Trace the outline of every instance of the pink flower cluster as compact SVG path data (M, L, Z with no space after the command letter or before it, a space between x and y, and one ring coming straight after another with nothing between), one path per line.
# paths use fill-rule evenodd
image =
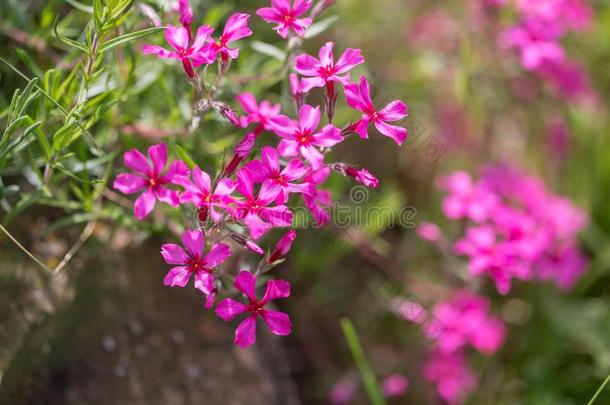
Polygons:
M288 335L292 328L288 315L269 308L273 300L290 296L290 283L283 280L268 280L264 297L257 299L255 292L258 276L268 272L287 255L296 236L295 229L289 229L267 254L258 241L273 228L292 228L294 205L300 201L311 213L317 225L329 222L330 191L320 188L333 171L370 187L377 187L379 180L367 170L341 162L328 162L328 152L352 133L367 139L370 124L400 145L407 137L407 129L388 123L398 121L407 116L407 105L398 99L381 108L376 108L372 100L368 81L363 75L357 84L350 81L350 71L365 60L358 49L348 49L335 61L332 41L320 48L319 60L302 52L296 57L290 79L293 90L294 111L283 111L280 105L267 100L257 101L253 94L245 92L236 97L245 113L241 118L228 103L212 99L216 93L207 94L207 103L218 106L221 113L246 134L234 148L232 158L212 176L197 166L189 167L178 159L168 164L168 151L165 143L150 146L147 157L134 148L124 154L124 165L133 171L118 175L114 183L114 189L126 194L140 194L134 204L134 216L141 221L154 211L157 201L192 212L195 220L182 235L182 246L170 243L162 245L161 253L166 263L172 266L164 280L166 286L185 287L192 277L195 288L206 296L205 308L212 308L218 295L236 292L246 301L224 298L216 306L216 314L227 322L240 315L246 315L235 332L235 343L245 348L255 342L256 319L260 317L270 330L277 335ZM187 77L199 90L202 77L196 69L219 60L219 75L227 72L230 60L238 58L239 50L231 44L253 34L248 25L249 14L237 13L230 16L219 39L212 39L213 29L205 24L192 33L193 10L187 0L179 0L177 9L181 26L165 26L165 37L173 51L154 45L144 46L144 53L180 60ZM313 4L308 0L272 0L272 7L259 9L257 14L265 20L277 23L276 29L283 38L290 32L301 37L313 18L303 16ZM236 251L227 242L235 242L248 252L263 256L251 272L243 270L233 278L221 265ZM337 127L332 120L339 97L337 86L343 87L346 104L358 112L355 121ZM324 87L326 122L323 121L321 106L307 104L307 95L317 87ZM316 5L313 17L331 2L325 0ZM261 136L268 136L260 152L256 147Z
M526 70L536 73L546 80L557 90L562 94L571 99L580 99L593 94L586 74L575 61L571 60L565 52L561 40L569 30L585 30L591 25L592 11L582 0L517 0L517 11L520 19L519 23L503 31L498 38L499 46L506 48L515 48L519 51L521 63Z
M466 349L470 347L485 355L492 355L503 345L506 332L505 324L498 318L489 314L490 306L488 300L483 297L463 291L456 291L448 300L438 303L429 313L420 305L414 302L405 300L399 301L395 307L395 312L404 319L421 325L425 335L430 339L432 346L431 353L424 366L424 377L429 381L435 384L440 397L450 404L457 404L462 403L466 396L476 385L476 378L467 366Z
M491 166L486 168L478 181L473 181L467 172L457 171L439 180L439 186L447 192L443 202L443 212L449 219L466 221L466 234L453 245L454 253L468 257L468 269L472 277L490 276L500 294L508 294L514 279L523 280L550 280L563 289L571 289L586 268L588 262L579 249L577 235L587 223L586 214L567 199L551 193L540 179L525 174L514 168L506 166Z

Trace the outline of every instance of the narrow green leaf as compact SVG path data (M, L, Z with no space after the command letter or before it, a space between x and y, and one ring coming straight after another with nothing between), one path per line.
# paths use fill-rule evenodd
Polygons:
M81 3L75 0L65 0L65 1L76 9L87 13L89 14L93 14L94 12L94 8L90 6Z
M102 44L99 48L99 52L104 52L109 50L119 45L138 39L142 38L155 33L163 31L166 28L162 27L153 27L145 29L139 31L128 33L114 38Z
M53 30L57 38L64 43L71 47L78 49L83 52L87 53L88 51L87 47L84 44L77 41L69 38L60 34L57 29L58 22L58 18L56 18L54 23L53 26Z
M188 152L178 145L176 145L176 149L177 153L181 160L183 160L189 167L191 169L196 165L195 161L194 161L188 153Z
M254 50L264 55L272 57L281 61L284 61L286 57L286 53L279 48L273 45L264 42L258 41L254 41L250 44Z
M304 34L304 38L307 39L312 38L322 33L328 29L332 24L338 20L338 16L334 15L319 21L311 25Z

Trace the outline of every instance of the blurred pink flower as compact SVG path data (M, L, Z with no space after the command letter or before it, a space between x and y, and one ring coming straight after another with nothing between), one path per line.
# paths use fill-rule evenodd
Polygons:
M188 175L189 171L185 163L179 160L173 161L168 170L164 173L167 162L167 145L163 143L148 147L148 154L150 161L140 152L136 148L124 153L124 164L136 173L120 173L114 181L113 187L123 193L130 194L145 190L137 199L134 204L134 215L140 221L150 214L154 208L157 200L173 206L179 206L178 192L165 187L170 184L176 184L177 177Z
M360 84L352 83L345 86L345 95L349 106L363 113L361 119L352 125L351 129L360 135L361 138L368 139L368 126L372 122L380 133L391 138L400 146L407 138L407 128L390 125L387 122L399 121L408 115L408 109L405 103L399 100L395 100L386 105L383 109L377 111L371 100L369 84L365 76L360 77Z
M193 11L191 6L189 0L178 0L177 7L180 17L179 22L184 26L190 31L190 27L192 23L193 17Z
M234 343L240 347L245 348L255 343L256 337L256 321L258 316L261 317L271 332L277 335L285 336L291 333L292 325L287 314L282 312L265 309L266 305L273 300L290 296L290 282L283 280L268 280L265 293L262 299L258 300L255 295L256 281L256 277L251 273L247 271L241 271L235 281L235 286L240 292L244 293L248 300L248 304L243 304L230 298L226 298L220 301L215 310L216 314L224 320L229 321L242 314L247 312L248 316L240 323L235 332L235 338Z
M456 171L447 176L440 178L438 184L440 188L448 192L442 203L442 208L443 212L448 218L453 219L467 218L477 222L481 222L488 218L497 203L497 198L487 188L473 182L471 177L467 172L461 171Z
M429 222L422 222L417 225L416 230L417 235L423 240L430 242L438 242L442 235L440 228L436 224Z
M473 391L477 384L476 378L467 366L463 353L459 352L455 352L450 354L443 354L439 352L434 352L426 362L424 366L424 377L430 382L436 384L436 388L439 396L451 405L463 404L468 394Z
M261 17L264 21L277 24L273 29L283 38L287 38L291 29L297 36L303 36L306 29L312 24L312 18L306 17L298 18L309 10L313 4L313 0L294 0L294 4L291 4L291 0L271 0L272 7L258 8L257 15Z
M396 373L389 376L383 380L381 384L381 388L383 393L386 397L396 397L404 395L408 391L409 383L406 377L401 374Z
M270 120L280 114L281 106L279 103L273 104L266 100L262 100L259 105L253 93L245 92L237 95L237 100L248 115L241 117L241 126L244 128L253 123L257 124L254 132L257 136L264 130L271 130L271 125Z

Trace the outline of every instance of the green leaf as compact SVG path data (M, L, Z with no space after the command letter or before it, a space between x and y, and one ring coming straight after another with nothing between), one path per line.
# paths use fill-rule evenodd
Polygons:
M253 41L251 45L254 50L264 55L272 57L281 61L284 61L286 57L286 53L279 48L273 45L264 42L258 41Z
M58 18L56 18L54 23L53 25L53 29L56 36L59 40L71 47L78 49L83 52L87 53L88 51L87 47L84 44L77 41L69 38L60 34L57 29L58 22Z
M93 14L94 12L94 8L90 6L81 3L75 0L65 0L68 4L72 5L75 9L85 12L89 14Z
M312 38L322 33L328 29L333 23L337 21L339 17L335 15L336 16L331 16L313 24L308 28L303 37L306 39Z
M176 149L177 153L181 160L182 160L188 165L190 169L194 169L193 168L196 164L195 162L187 152L183 148L178 145L176 145Z
M99 48L99 52L104 52L109 50L119 45L138 39L142 38L155 33L163 31L166 28L162 27L153 27L145 29L139 31L128 33L114 38L102 44Z

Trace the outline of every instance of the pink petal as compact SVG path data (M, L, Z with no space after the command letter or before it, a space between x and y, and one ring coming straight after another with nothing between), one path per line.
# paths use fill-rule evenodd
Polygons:
M341 134L341 130L331 124L328 124L319 132L313 136L314 142L313 140L314 145L324 147L331 147L344 140L343 136Z
M280 169L279 162L279 154L276 149L272 147L266 146L261 150L261 156L262 160L268 168L271 173L279 173Z
M322 167L324 160L324 155L320 152L313 146L302 146L299 150L302 155L309 163L314 169L318 169Z
M335 65L335 67L337 74L345 73L350 70L356 66L365 62L364 58L361 54L361 50L359 49L347 48L341 56Z
M177 177L182 176L182 177L187 176L191 173L187 165L183 161L179 160L174 160L171 164L168 170L164 176L161 176L163 180L170 183L174 183Z
M187 266L179 266L173 268L168 272L164 278L163 283L166 286L174 287L176 286L181 287L185 287L190 278L191 274Z
M273 181L274 180L268 180L264 181L259 192L258 198L261 205L267 205L271 203L277 196L281 191L280 185Z
M323 88L326 84L326 79L323 78L318 76L314 76L316 77L311 77L303 78L301 81L301 88L302 92L306 93L308 92L313 88L320 87L318 88Z
M292 159L280 174L288 181L293 181L302 178L307 173L308 169L301 160L297 159Z
M271 130L281 137L290 139L293 138L295 133L299 129L295 122L288 117L284 115L278 115L278 116L271 118Z
M241 322L235 332L235 336L234 343L239 346L245 348L255 343L256 337L256 316L252 315L254 316L250 316Z
M295 68L297 72L303 75L308 76L318 76L319 74L318 69L323 67L320 62L320 61L313 57L307 54L303 54L295 57Z
M314 1L310 0L294 0L294 3L292 7L292 10L295 16L297 16L301 15L306 12L310 9Z
M195 38L193 42L192 48L195 52L199 51L210 37L214 30L213 28L207 25L203 25L198 28L196 33Z
M298 36L303 36L305 32L305 31L312 23L313 22L312 18L307 18L297 19L293 22L291 27Z
M362 97L360 93L360 89L358 85L354 83L352 83L344 86L345 95L347 104L351 107L359 111L363 112L368 113L369 107Z
M266 164L259 160L252 160L244 165L244 169L248 170L251 174L253 179L256 183L261 183L269 177L270 173L269 169Z
M219 196L225 196L229 195L234 191L237 186L237 184L234 180L227 178L226 178L219 181L214 192L214 195Z
M319 53L319 60L321 65L325 67L328 66L333 66L334 64L334 57L333 52L334 44L331 40L324 45L320 48Z
M148 154L153 164L153 172L157 174L161 173L165 167L167 162L167 145L164 143L153 145L148 148Z
M256 301L255 291L256 283L256 279L253 274L247 271L242 270L236 278L235 283L235 287L246 295L252 302Z
M402 119L408 115L408 109L407 105L403 102L399 100L394 100L381 110L379 113L382 117L382 121L397 121Z
M207 173L203 171L197 166L193 167L192 177L194 182L198 189L205 194L209 194L211 186L211 181L210 177Z
M154 193L150 187L142 194L137 198L134 204L134 214L137 220L142 220L151 213L155 206L156 200Z
M265 293L261 301L263 305L269 302L279 298L285 298L290 296L291 287L289 282L285 280L270 280L267 282L266 289Z
M247 170L241 169L237 174L238 183L237 188L238 190L244 197L249 198L253 197L253 191L254 181L251 173Z
M285 336L290 334L292 329L292 325L288 315L282 312L276 311L265 310L261 315L263 320L271 332L276 335Z
M258 112L258 105L255 96L251 93L246 92L239 94L236 98L244 110L248 113L254 113Z
M215 309L215 313L221 318L226 321L229 321L246 311L246 307L241 303L229 298L225 298L219 302Z
M168 42L174 49L179 50L184 50L188 49L189 39L189 35L187 29L181 26L177 27L169 25L171 26L167 26L164 32L165 37Z
M374 121L375 126L382 134L392 138L399 146L406 140L407 136L407 132L406 128L390 125L378 120Z
M167 264L182 265L186 264L189 258L187 254L182 247L178 245L169 243L162 245L161 250L161 254Z
M274 8L266 7L262 8L259 8L256 12L256 14L264 20L268 22L281 22L282 20L282 14L278 12L279 11Z
M175 52L172 52L165 49L159 46L155 45L144 45L142 49L142 50L145 55L149 55L154 54L161 58L165 59L168 58L178 58L178 57Z
M140 176L127 173L120 173L116 178L113 184L113 188L114 188L125 194L132 194L141 190L148 186L148 180Z
M305 104L300 108L299 113L299 120L300 128L303 132L308 130L312 132L317 128L320 118L320 111L319 107L313 107L309 105Z
M194 284L195 288L207 295L207 294L211 293L214 289L214 285L213 284L214 280L214 276L212 274L205 272L197 272L194 277Z
M264 209L261 214L261 217L270 224L276 227L292 226L292 212L285 206L280 205L280 206L269 207Z
M148 161L144 155L140 151L136 149L132 149L124 153L124 162L125 166L133 170L146 175L150 175L150 166Z
M182 242L187 250L191 257L201 257L204 248L205 242L205 237L201 230L192 230L186 229L182 236Z
M299 146L298 142L290 140L282 139L279 143L277 148L279 153L283 156L289 157L293 157L297 155L299 150Z
M271 0L272 6L275 9L279 11L284 14L288 14L290 12L291 8L291 4L290 0Z
M228 245L221 243L216 243L205 257L205 261L208 266L212 268L216 267L222 263L231 255L231 251Z
M370 88L367 78L366 80L366 76L362 75L360 79L360 84L359 86L362 99L365 103L367 105L372 109L373 105L370 95Z
M156 187L154 191L155 198L161 202L165 203L172 206L177 207L179 204L179 199L178 192L173 190L168 189L164 187Z

